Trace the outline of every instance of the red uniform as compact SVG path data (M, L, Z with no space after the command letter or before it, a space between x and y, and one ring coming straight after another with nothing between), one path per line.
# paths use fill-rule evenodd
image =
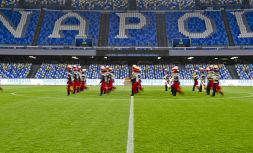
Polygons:
M131 96L133 96L139 92L139 85L138 74L137 74L134 72L133 72L131 77L132 87L132 92Z
M173 82L172 80L171 91L173 96L176 96L177 92L181 94L183 94L182 87L181 89L179 78L179 73L178 68L176 65L173 69L172 67L172 78Z
M100 93L101 97L103 93L104 94L108 93L108 77L106 73L102 73L104 74L101 74L101 79L100 83L101 83L100 91L102 91Z
M216 93L221 93L219 94L224 95L220 86L219 81L220 77L218 69L218 67L216 64L213 76L213 91L212 96L215 96Z
M85 89L87 89L86 82L86 74L85 76L86 69L83 69L81 73L81 79L80 86L80 90L83 91Z
M143 88L141 84L141 69L139 67L135 66L133 66L132 70L133 72L131 77L132 87L132 92L131 96L133 96L138 93L138 92L143 90Z
M68 66L67 81L67 95L69 96L71 91L72 92L74 91L70 88L73 87L73 78L72 69L71 71L72 67L70 66Z
M108 90L111 91L115 89L114 85L113 85L115 81L115 76L114 76L112 68L108 68L109 73L108 74Z
M199 90L198 84L199 86L198 80L198 76L196 71L195 71L192 76L192 78L194 82L193 88L192 91L195 91L196 86Z

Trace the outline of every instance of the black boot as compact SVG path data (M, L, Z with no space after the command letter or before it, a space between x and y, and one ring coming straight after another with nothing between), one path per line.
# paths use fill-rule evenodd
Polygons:
M192 91L195 91L195 85L194 83Z
M210 83L207 84L207 90L206 88L207 95L210 95Z
M214 83L213 87L213 91L212 96L215 96L216 92L216 85L218 84Z
M134 96L134 91L132 89L132 93L131 96Z
M100 96L104 95L103 94L103 90L101 88L100 92Z
M202 92L202 85L200 85L199 92Z

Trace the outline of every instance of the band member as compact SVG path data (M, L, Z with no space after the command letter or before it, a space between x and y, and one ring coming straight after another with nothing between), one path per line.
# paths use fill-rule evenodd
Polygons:
M137 71L138 82L137 87L138 85L138 91L143 91L143 88L141 82L142 82L141 79L141 68L139 67L137 67L136 73Z
M74 70L73 75L73 94L76 94L77 93L78 81L78 69L76 65L73 66L73 72Z
M115 89L114 85L113 85L115 81L115 75L113 74L113 70L110 66L108 69L108 90L111 91Z
M170 84L170 78L172 77L169 76L168 69L165 69L164 72L165 72L165 76L163 77L165 84L165 91L168 91L168 87Z
M172 80L171 91L173 96L176 96L176 93L179 92L181 94L183 94L182 88L180 87L179 74L179 70L178 66L176 66L172 68Z
M82 67L81 66L77 66L77 72L76 70L77 78L77 84L76 89L77 87L77 92L78 94L81 90L81 79Z
M100 96L102 96L104 94L108 93L108 85L107 87L108 83L108 75L107 70L103 65L101 68L101 78L100 85L101 83L100 92Z
M210 65L210 66L206 68L207 74L207 82L208 80L207 85L207 91L206 89L207 95L211 95L210 94L211 89L213 89L213 65Z
M130 80L131 78L132 87L132 91L131 96L133 96L138 93L139 89L138 91L138 84L139 80L138 73L138 67L135 65L133 65L132 68L132 74Z
M197 70L194 70L193 75L192 73L192 78L194 82L193 88L192 91L195 91L196 86L199 90L198 83L198 77Z
M70 88L73 87L73 79L72 66L70 65L67 66L67 72L68 70L67 75L67 95L69 96L71 91L72 91L74 90Z
M220 75L219 74L218 65L215 65L214 67L213 78L213 82L214 80L213 85L213 91L212 96L215 96L216 92L221 94L223 96L224 95L221 88L219 84Z
M81 74L81 91L84 91L82 90L87 89L86 82L86 69L82 69Z
M204 69L202 68L200 68L200 72L201 74L200 79L200 83L199 92L202 92L203 86L205 90L206 89L205 82L206 76L204 72Z

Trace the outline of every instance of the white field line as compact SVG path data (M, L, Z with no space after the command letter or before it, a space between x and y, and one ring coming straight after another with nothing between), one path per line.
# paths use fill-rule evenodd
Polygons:
M126 153L134 153L134 96L131 96L130 109L129 119L128 132L127 148L127 149Z
M226 97L227 96L221 97L209 97L214 99L216 99L214 100L221 99L236 99L247 98L251 98L253 97L253 93L250 93L242 92L240 93L246 94L248 95L242 96ZM41 96L37 97L39 100L39 98L48 99L59 99L66 100L67 98L82 99L84 98L80 97L77 97L75 95L68 97L66 95L66 98L61 97ZM167 97L165 97L167 101L185 101L198 99L198 97L194 98L180 98L174 99L173 97L169 96ZM20 94L17 94L17 92L16 92L9 93L13 96L16 96L29 98L31 97L36 98L33 96L28 96ZM158 99L154 97L156 96L147 96L143 97L137 97L140 99L144 98L148 98L150 100L156 100ZM90 98L93 97L98 97L95 95L90 95L86 97ZM112 100L121 100L123 99L111 98L113 99L109 99Z

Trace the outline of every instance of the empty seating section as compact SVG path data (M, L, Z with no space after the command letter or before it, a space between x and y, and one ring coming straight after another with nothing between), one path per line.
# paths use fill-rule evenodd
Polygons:
M4 9L0 9L0 44L5 44L10 45L8 44L19 45L30 45L32 44L33 36L34 36L38 20L39 15L39 11L31 10L19 10L21 11L16 10Z
M127 9L128 5L128 0L72 0L72 7L76 9L93 10L118 10Z
M17 7L19 2L19 0L0 0L1 7Z
M156 14L152 12L146 12L144 13L111 13L110 20L110 29L108 41L109 46L157 46L157 42L156 23ZM120 22L120 15L122 20L125 18L126 21Z
M181 65L180 68L180 78L183 79L191 79L192 77L192 73L193 75L194 70L197 70L198 72L199 77L200 75L199 69L201 68L205 68L204 69L208 67L208 65L204 64L187 64L185 65ZM219 64L218 67L219 65L219 70L221 79L232 79L232 78L228 70L225 66L224 64ZM205 75L207 75L206 71L205 70Z
M113 72L116 79L121 79L128 78L131 74L131 66L126 64L113 64L105 65L95 64L91 64L87 66L81 66L87 69L86 75L87 73L87 78L92 79L100 79L100 66L108 66L113 68ZM0 63L0 76L3 78L26 78L29 73L31 69L32 64L28 63ZM67 77L67 68L66 70L68 64L49 64L43 63L36 73L35 78L38 79L63 79ZM143 64L137 66L140 66L142 70L141 79L163 79L165 72L166 68L171 76L171 71L175 64ZM206 69L209 66L206 64L184 64L179 66L178 64L180 73L180 79L192 79L192 75L195 69L200 77L201 76L199 69L202 68ZM253 79L253 64L236 64L235 67L240 79ZM232 79L232 78L228 70L224 64L218 64L220 76L222 80ZM203 72L207 75L206 71ZM75 64L78 66L79 64Z
M83 12L61 11L46 11L45 17L39 39L39 45L75 45L75 42L76 38L89 38L93 40L93 44L96 45L97 43L99 33L100 19L100 13L96 12Z
M167 36L169 39L170 44L174 39L190 38L192 46L211 46L228 45L228 40L227 36L221 15L221 11L198 11L196 12L170 12L166 13L167 32Z
M115 65L111 64L105 66L109 66L113 68L113 74L114 74L116 79L123 79L128 77L129 76L129 72L128 65L124 65L116 64ZM103 65L95 64L91 64L88 69L87 72L88 70L87 75L87 77L91 79L99 79L100 77L100 67Z
M140 77L147 79L155 79L155 76L154 65L139 65L142 70L142 76Z
M137 0L137 8L140 9L155 10L159 10L178 9L194 9L195 7L195 0Z
M24 0L25 4L40 5L65 5L65 4L67 0Z
M253 79L253 64L236 64L236 66L235 64L236 70L240 79Z
M89 78L96 79L100 78L100 68L101 66L97 64L91 64L88 69L87 77Z
M26 78L30 71L31 67L32 64L28 63L0 63L0 75L2 78L15 79L13 78L17 79L21 79Z
M242 4L242 0L200 0L201 5L202 4L209 5L241 5Z
M113 72L115 76L116 79L123 79L128 77L129 75L129 70L128 65L124 64L126 65L121 65L117 64L113 65L115 64L109 64L111 65L107 65L113 68Z
M170 65L172 64L167 65L169 64L157 64L153 65L147 64L149 65L138 65L140 66L142 70L142 75L140 76L144 79L163 79L163 78L165 75L165 69L167 69L168 70L170 75L171 75L171 70L173 66L175 66L174 64Z
M230 8L231 6L235 6L238 8L245 5L242 1L248 1L246 0L136 0L137 9L142 10L146 9L147 10L175 10L198 9L198 6L212 6L225 7L223 6ZM126 10L128 7L129 0L70 0L71 6L72 9L87 10L122 10L122 9ZM35 5L49 7L51 7L51 5L59 6L63 6L69 1L67 0L0 0L0 3L2 7L16 7L20 4L25 5L23 6ZM248 0L251 6L253 4L252 0ZM70 9L70 6L66 6L69 7Z
M174 39L191 39L191 46L207 46L211 47L220 46L228 46L228 37L225 28L223 19L220 11L173 11L165 12L166 33L169 44L171 46ZM72 11L46 10L43 22L38 26L41 26L41 30L36 37L38 36L38 45L71 45L76 46L76 38L88 38L93 40L93 45L97 47L100 29L105 27L100 27L100 22L101 12L95 11ZM135 46L154 47L158 46L157 37L157 29L161 25L157 26L156 12L129 12L125 13L119 12L110 12L110 18L108 36L108 46L118 46L131 47ZM32 45L35 35L38 24L40 14L40 10L32 10L0 9L0 44L7 45ZM241 10L233 11L229 10L226 13L233 39L236 45L253 45L253 10Z
M35 76L35 78L40 79L59 79L66 78L66 73L67 75L66 70L67 64L42 64L40 68L37 72Z
M247 11L228 11L227 14L230 25L231 30L235 44L238 45L252 45L253 43L253 35L252 30L253 32L253 20L252 15L253 17L253 11L251 10Z

